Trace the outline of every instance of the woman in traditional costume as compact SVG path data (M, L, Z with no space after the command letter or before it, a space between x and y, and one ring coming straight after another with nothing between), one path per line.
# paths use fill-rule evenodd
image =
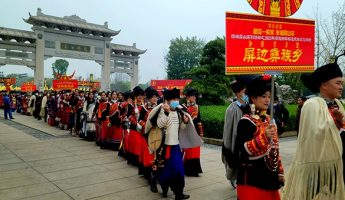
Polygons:
M141 149L141 143L140 145L141 139L140 140L141 134L140 124L138 124L138 122L139 116L143 106L143 101L144 91L141 87L137 86L133 89L134 101L130 104L128 104L127 117L130 123L130 127L129 128L130 130L128 142L129 142L129 151L127 155L127 161L131 164L137 166L138 166L139 162L139 157Z
M282 199L287 200L310 200L314 199L331 200L340 200L345 199L345 195L343 177L343 162L342 158L343 152L343 145L341 139L341 133L344 128L344 118L345 114L343 106L337 98L341 97L343 89L343 76L342 72L337 64L331 63L318 68L311 74L302 76L301 78L306 87L313 92L319 93L318 96L308 99L304 104L302 108L297 143L296 153L291 165L286 184L282 192Z
M123 130L121 126L122 122L121 117L119 106L119 104L117 101L117 92L113 91L112 93L111 91L111 98L108 102L107 109L108 116L107 114L108 126L108 133L106 142L112 147L110 148L116 148L114 149L118 151L120 143L122 139L122 130Z
M131 154L130 153L130 145L129 141L130 131L130 124L128 118L129 117L133 107L132 105L134 97L132 91L128 91L123 93L123 100L120 99L119 103L119 107L121 116L123 133L122 140L120 144L119 151L118 155L126 159L129 164L128 158Z
M96 143L102 148L104 147L104 143L108 132L108 121L106 120L107 112L107 104L108 106L107 96L105 92L101 92L101 97L95 107L97 119L96 126L97 126L96 133Z
M251 105L251 115L245 114L238 124L237 131L236 146L236 150L239 151L239 166L237 180L237 192L239 200L280 200L279 190L284 182L284 174L280 156L279 153L279 144L277 130L275 124L271 124L271 117L265 114L270 104L271 90L271 77L266 75L264 76L260 76L253 80L247 87L246 92L249 98Z
M196 103L196 99L198 95L198 91L194 89L190 88L186 88L186 95L187 103L182 105L187 109L187 110L189 114L190 114L197 132L200 137L203 137L203 133L204 133L200 115L200 112L198 104ZM200 160L200 146L193 148L184 149L184 165L185 175L187 176L191 176L198 177L201 172L202 174L202 170Z
M82 117L82 128L81 133L83 133L78 136L83 137L88 140L94 140L95 138L96 128L95 119L93 113L96 103L93 92L87 95L87 96L83 106Z
M152 168L154 160L154 155L149 149L147 141L147 138L145 134L145 128L149 113L151 112L153 108L157 106L158 93L154 88L150 87L148 87L145 91L146 98L146 102L142 109L140 113L138 125L141 131L141 151L139 157L139 173L140 175L144 175L144 177L148 179L151 186L151 191L155 193L157 193L158 192L157 187L157 183L156 178L154 174L152 174Z

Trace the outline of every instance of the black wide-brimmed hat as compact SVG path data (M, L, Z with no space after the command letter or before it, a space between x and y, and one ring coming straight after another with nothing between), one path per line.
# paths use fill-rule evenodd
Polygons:
M143 89L139 86L135 86L137 87L133 88L133 93L135 97L139 96L140 95L144 95L145 93Z
M127 91L123 93L123 94L125 100L130 99L128 98L134 99L133 94L133 92L131 91Z
M261 75L239 75L237 76L236 76L235 80L230 83L230 87L234 93L237 93L246 88L252 81L260 76Z
M149 99L153 97L155 95L158 97L159 96L157 90L156 90L152 87L151 86L145 89L146 98Z
M175 99L176 98L180 98L180 90L176 88L174 88L170 90L165 90L163 94L164 95L164 99L167 100Z
M309 74L302 74L301 79L304 84L310 91L315 93L318 92L321 85L329 80L339 77L343 77L343 74L338 64L334 63L330 63L316 69L313 73Z
M250 97L255 97L263 95L265 92L270 91L271 91L271 78L273 78L269 75L261 75L259 76L258 76L249 83L248 84L246 90L246 94Z
M185 95L188 96L193 96L197 97L198 95L198 91L197 90L190 87L185 90Z
M230 85L231 89L233 92L233 93L237 93L244 89L245 89L245 85L240 82L236 80L232 81Z

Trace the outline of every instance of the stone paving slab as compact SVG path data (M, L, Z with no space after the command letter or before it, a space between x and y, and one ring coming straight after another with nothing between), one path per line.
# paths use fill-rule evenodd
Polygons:
M51 199L61 200L74 199L92 199L103 200L112 199L119 200L123 199L130 200L135 199L146 200L170 200L175 198L170 190L167 198L162 198L160 188L158 188L160 193L151 193L147 181L139 175L136 167L131 166L122 158L118 156L116 151L100 149L94 142L89 142L76 137L69 137L68 132L50 126L31 117L15 114L16 122L33 128L33 130L46 131L53 135L49 138L37 138L21 129L17 129L14 123L3 123L4 119L0 117L0 199L26 199L30 200ZM199 177L186 177L185 193L190 194L192 200L217 199L236 200L236 193L226 180L224 166L221 161L221 147L205 144L201 149L201 162L204 173ZM296 137L281 139L280 146L286 173L296 147Z
M15 119L13 121L32 128L48 133L54 136L67 136L69 135L68 130L62 130L55 127L50 126L45 123L44 120L37 120L32 117L31 116L29 121L28 118L30 116L27 116L19 114L15 114L13 115Z
M64 190L67 189L80 188L80 187L99 183L104 182L120 179L127 177L123 175L116 171L108 171L106 172L102 172L90 174L83 175L66 179L54 181L54 184L58 186L60 188Z
M46 194L55 192L59 191L59 187L58 189L55 185L48 182L44 183L30 185L19 187L9 188L11 189L0 190L0 199L17 199L35 196L43 194Z
M68 195L63 192L53 192L55 193L43 194L40 195L27 198L23 198L22 200L72 200L72 198L68 196Z

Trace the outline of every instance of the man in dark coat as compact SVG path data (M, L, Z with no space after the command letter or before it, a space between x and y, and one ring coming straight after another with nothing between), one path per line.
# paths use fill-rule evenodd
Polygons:
M12 115L11 108L11 104L9 96L7 93L7 91L4 95L3 102L4 100L4 118L7 119L14 119Z

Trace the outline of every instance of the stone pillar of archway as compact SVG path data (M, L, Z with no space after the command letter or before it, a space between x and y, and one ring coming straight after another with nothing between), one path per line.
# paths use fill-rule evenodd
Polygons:
M37 36L36 43L36 50L35 65L36 63L34 70L34 81L39 91L43 91L44 89L44 45L43 32L37 31L36 32L36 38Z
M138 85L138 59L133 59L135 60L131 63L133 67L133 75L131 77L131 88L133 88Z
M110 90L110 68L111 70L110 63L110 54L111 52L109 48L110 48L110 41L106 41L105 43L104 60L102 67L101 80L101 90L106 91Z

